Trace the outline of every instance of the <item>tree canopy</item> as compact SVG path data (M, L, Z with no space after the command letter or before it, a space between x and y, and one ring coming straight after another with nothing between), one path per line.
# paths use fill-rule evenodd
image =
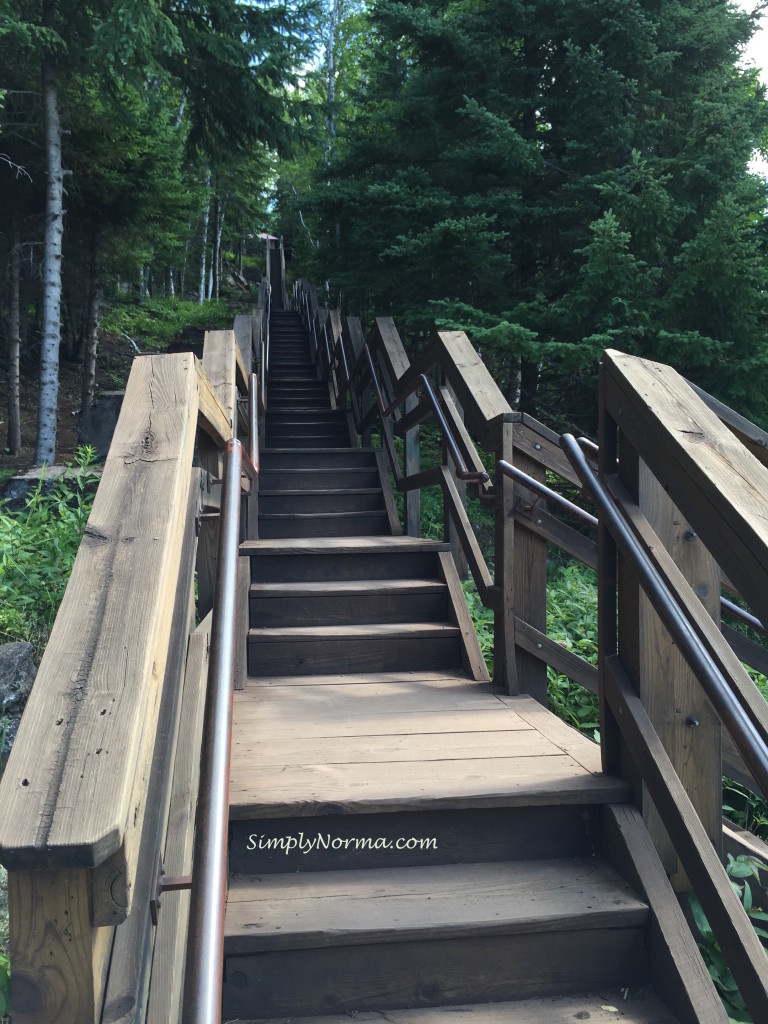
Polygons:
M575 420L588 405L597 359L606 346L665 359L746 414L768 425L765 211L765 182L747 171L752 152L767 137L768 109L756 72L738 65L755 21L726 2L703 0L480 0L373 0L353 45L354 67L337 76L335 159L305 162L298 196L282 185L280 225L306 251L306 235L295 222L298 207L317 246L310 252L318 279L327 280L354 305L391 313L417 333L442 325L466 329L489 359L511 399L530 411L549 401Z

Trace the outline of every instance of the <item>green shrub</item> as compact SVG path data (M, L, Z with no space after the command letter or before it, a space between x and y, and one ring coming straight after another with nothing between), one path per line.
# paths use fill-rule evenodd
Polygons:
M734 979L699 901L692 892L688 896L694 921L699 932L698 945L716 987L732 1024L752 1024L753 1019L748 1012ZM760 871L768 871L768 866L755 858L742 855L735 858L729 854L726 869L732 885L753 925L756 933L768 951L768 913L753 905L753 896L748 878L754 878L760 885Z
M597 583L595 571L579 564L553 567L550 573L547 595L547 635L594 666L597 662L598 649L597 626ZM562 719L599 741L599 704L597 696L583 686L548 666L548 702L550 709Z
M43 494L42 480L19 513L0 508L0 642L27 641L32 642L38 661L48 639L92 505L92 494L97 477L89 471L95 453L89 445L79 448L76 458L81 473L63 476L51 494Z

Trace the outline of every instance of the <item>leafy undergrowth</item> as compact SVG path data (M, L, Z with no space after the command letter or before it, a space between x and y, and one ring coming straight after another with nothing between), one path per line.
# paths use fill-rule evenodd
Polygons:
M44 494L42 481L27 500L25 508L18 512L10 512L0 506L0 642L27 641L33 645L37 661L41 657L60 604L91 508L96 477L91 471L95 452L88 445L78 449L76 460L80 472L61 477L51 494Z
M695 925L699 932L698 946L732 1024L753 1024L753 1018L749 1013L701 905L693 893L689 893L688 898ZM726 869L732 885L753 925L755 932L768 953L768 913L754 905L752 888L748 879L753 878L760 886L760 872L768 870L768 866L756 858L741 855L735 858L729 854Z
M133 298L124 301L115 300L104 310L101 320L101 331L105 333L118 334L137 342L142 351L150 352L163 349L187 328L214 329L231 321L228 304L223 300L207 302L202 305L196 302L170 298L148 298L140 306Z

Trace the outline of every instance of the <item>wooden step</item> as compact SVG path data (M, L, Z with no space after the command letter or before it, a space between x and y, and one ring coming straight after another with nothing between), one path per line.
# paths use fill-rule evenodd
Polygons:
M370 449L348 447L316 449L302 449L298 447L280 448L271 446L263 449L260 455L262 469L332 469L338 471L349 468L377 467L375 451Z
M428 579L362 580L289 583L260 583L251 585L250 596L251 625L261 627L365 623L448 621L448 587L440 581Z
M391 534L387 510L363 511L265 513L259 515L259 532L261 537L267 539L329 537L327 538L376 536Z
M506 698L457 670L413 672L381 672L272 677L259 682L250 678L234 698L230 820L253 820L337 814L363 814L564 805L590 806L628 801L631 792L624 781L602 774L599 747L563 723L529 697ZM295 761L308 751L314 752L299 766Z
M266 419L267 430L271 426L299 426L304 427L307 423L316 424L341 424L346 428L346 416L344 412L327 408L320 409L316 414L312 414L305 406L296 411L273 408L268 411Z
M313 434L291 435L278 434L273 436L271 431L267 435L267 441L271 447L278 447L304 449L324 449L329 446L341 447L343 443L343 438L341 434L334 434L327 437Z
M284 392L289 393L306 391L309 392L314 391L328 393L328 384L317 379L313 380L299 381L287 383L274 380L270 378L268 389L268 394L275 392Z
M260 495L268 491L275 493L286 491L301 492L308 490L336 490L346 488L356 489L378 487L380 483L377 467L363 468L348 467L340 470L327 468L309 469L262 469L260 479Z
M309 538L264 539L245 541L240 545L240 553L251 557L251 578L253 582L291 582L352 579L377 579L442 578L437 553L450 550L448 545L417 538L381 536L380 537L326 538L320 541Z
M270 629L250 629L248 635L248 671L250 676L260 678L280 674L309 675L331 672L343 673L373 671L417 671L423 669L443 669L461 666L460 630L453 625L441 623L407 623L360 624Z
M304 435L308 435L332 439L336 435L349 437L349 433L344 415L332 410L330 413L322 413L318 419L308 416L297 419L288 419L285 415L273 414L267 416L266 427L267 436L291 438Z
M645 932L648 908L610 868L593 858L577 860L451 865L233 878L230 887L225 935L225 1016L313 1014L394 1007L434 1005L562 994L576 989L638 985L647 980Z
M394 1010L388 1007L383 1010L354 1012L354 1024L381 1024L384 1020L390 1024L579 1024L582 1020L593 1024L679 1024L678 1019L647 989L606 989L599 992L521 1000L458 1006ZM310 1017L304 1018L306 1024L350 1024L350 1013L338 1016ZM266 1020L240 1017L239 1024L285 1024L285 1018Z
M291 514L384 511L384 498L380 487L368 488L357 488L286 490L272 490L262 487L259 493L259 509L262 514Z
M395 811L385 814L326 814L310 817L236 819L230 821L229 872L253 875L465 863L473 863L596 856L599 852L601 806L565 805L492 808L463 808L448 810ZM524 738L532 749L534 731L511 736L504 732L467 734L476 757L491 750L491 743L514 739L518 750L522 749ZM444 750L452 740L451 734L439 733L420 737L425 750L441 744ZM365 739L349 739L344 744L350 755L371 743ZM320 741L304 741L309 758L322 756ZM291 745L287 761L299 756L298 745ZM395 755L403 747L393 739L388 749ZM272 741L272 756L277 758L277 747L284 739Z

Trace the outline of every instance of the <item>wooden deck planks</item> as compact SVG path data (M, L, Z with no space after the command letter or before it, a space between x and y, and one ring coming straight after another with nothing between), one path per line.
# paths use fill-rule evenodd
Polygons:
M346 684L333 677L313 677L307 686L284 679L271 687L253 681L236 699L231 788L231 818L286 816L290 814L316 814L332 805L341 813L409 808L524 805L626 798L625 784L600 774L599 749L528 698L503 698L487 687L453 675L443 679L433 672L426 677L387 675L348 677Z

